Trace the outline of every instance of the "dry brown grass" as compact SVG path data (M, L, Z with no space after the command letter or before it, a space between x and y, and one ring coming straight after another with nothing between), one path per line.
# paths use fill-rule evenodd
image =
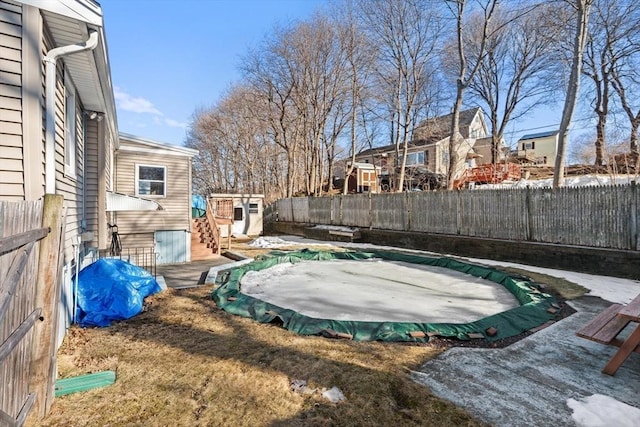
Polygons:
M41 426L67 425L84 426L332 426L425 425L442 426L481 425L462 410L431 395L428 389L411 381L407 370L415 369L441 351L432 347L382 343L363 343L299 336L272 325L265 325L231 315L218 309L209 297L209 287L178 291L170 290L149 298L147 310L130 320L99 329L71 328L59 353L59 371L62 378L110 369L117 371L117 382L112 386L57 398L48 417L34 425ZM302 396L290 390L291 379L305 379L313 389L339 387L347 397L345 402L334 405L317 393Z

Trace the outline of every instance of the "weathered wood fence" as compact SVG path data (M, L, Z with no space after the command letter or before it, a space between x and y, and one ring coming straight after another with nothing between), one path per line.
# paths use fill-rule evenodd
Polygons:
M616 186L563 187L558 189L540 188L365 194L313 198L309 197L281 199L276 204L278 221L283 221L346 226L403 231L409 231L573 245L630 250L640 250L640 188L636 183Z
M59 259L62 231L62 196L47 196L44 201L10 203L0 201L0 426L22 426L31 410L43 416L52 402L56 376L55 363L57 312L59 293Z

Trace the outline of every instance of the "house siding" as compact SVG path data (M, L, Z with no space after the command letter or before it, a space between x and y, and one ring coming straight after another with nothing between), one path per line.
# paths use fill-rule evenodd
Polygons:
M119 150L116 154L116 183L115 188L117 192L132 195L136 194L135 170L138 164L166 166L166 197L152 198L162 206L162 211L149 211L131 212L123 211L115 213L115 219L118 225L123 247L150 247L154 245L154 231L171 230L181 230L190 231L191 223L190 177L191 161L190 156L155 154L151 153L147 146L146 151L140 152ZM127 141L127 147L144 149L145 145L140 145Z
M0 1L0 198L7 200L23 200L25 196L23 164L24 158L23 148L22 97L22 6L10 2Z
M64 264L71 263L74 258L74 242L77 242L81 224L82 190L81 185L84 172L84 165L82 161L83 145L82 112L81 100L76 97L76 147L75 176L65 175L65 94L64 59L59 59L56 68L55 115L55 159L56 181L56 193L64 196L64 205L66 209L66 219L64 253ZM43 33L43 46L45 53L54 47L51 36L45 26ZM46 133L43 128L43 136Z
M85 210L86 230L94 233L93 241L87 242L87 246L98 247L98 228L99 222L98 199L99 195L98 186L98 175L99 171L98 154L98 122L95 120L87 120L85 128L85 202Z

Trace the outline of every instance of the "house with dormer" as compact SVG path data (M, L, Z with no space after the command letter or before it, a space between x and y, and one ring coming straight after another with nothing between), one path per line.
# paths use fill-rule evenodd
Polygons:
M449 169L449 143L452 115L448 114L422 121L414 130L412 139L409 143L406 162L407 174L410 178L418 170L446 176ZM478 107L460 112L460 133L462 141L458 148L458 158L460 159L456 168L456 175L461 175L464 169L475 166L480 158L484 160L484 155L479 155L474 148L477 140L485 140L488 136L488 130L482 109ZM398 168L401 163L402 159L396 156L396 145L390 145L363 150L356 155L356 163L370 163L379 168L381 179L392 182L396 179Z

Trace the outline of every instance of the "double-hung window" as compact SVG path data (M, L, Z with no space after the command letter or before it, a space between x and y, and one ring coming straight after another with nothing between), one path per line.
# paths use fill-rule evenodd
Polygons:
M140 165L136 165L136 195L145 196L151 196L166 197L166 185L167 179L165 166L145 165Z

